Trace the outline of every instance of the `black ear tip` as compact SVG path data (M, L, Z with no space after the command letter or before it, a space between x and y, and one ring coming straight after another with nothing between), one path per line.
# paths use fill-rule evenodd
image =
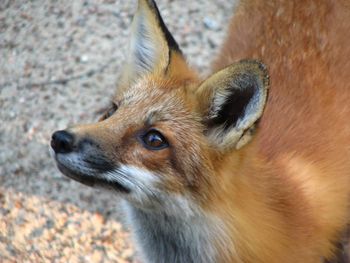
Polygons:
M153 0L148 0L148 3L154 7L158 6L157 5L155 1Z
M139 3L143 1L146 2L149 7L154 8L156 7L156 4L154 0L139 0Z

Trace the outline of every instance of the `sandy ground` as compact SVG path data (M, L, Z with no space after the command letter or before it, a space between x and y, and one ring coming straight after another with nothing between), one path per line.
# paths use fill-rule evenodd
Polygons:
M12 0L0 0L0 262L138 262L129 232L120 222L122 216L118 208L118 199L111 194L86 187L68 179L58 172L49 154L48 142L53 131L80 122L90 122L97 119L99 110L105 106L114 90L127 48L129 25L136 6L136 1L108 0L66 0L54 1L34 0L30 1ZM203 72L207 71L219 45L222 41L234 1L221 0L215 1L159 0L158 4L165 21L186 54L191 64Z

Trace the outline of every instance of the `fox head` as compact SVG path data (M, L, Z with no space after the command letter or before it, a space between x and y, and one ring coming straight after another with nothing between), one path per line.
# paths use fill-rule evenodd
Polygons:
M265 67L260 62L249 60L237 62L213 74L203 81L198 76L196 72L189 67L178 45L166 27L153 0L139 0L138 8L133 20L130 44L130 48L119 85L110 108L96 124L79 125L60 131L56 131L52 136L51 145L55 153L55 159L61 172L78 181L91 186L101 186L114 190L134 205L143 209L164 209L172 213L176 207L183 209L184 200L191 205L205 200L218 182L214 175L220 160L227 154L238 152L247 144L256 125L263 112L267 97L268 79Z

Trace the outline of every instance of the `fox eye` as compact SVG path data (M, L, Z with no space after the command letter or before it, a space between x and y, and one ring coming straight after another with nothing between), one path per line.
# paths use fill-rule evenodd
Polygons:
M100 119L100 121L107 119L115 113L115 112L118 108L118 107L114 102L106 111Z
M165 138L159 131L153 129L149 131L141 137L142 142L146 148L153 150L159 150L165 148L169 146L168 143Z

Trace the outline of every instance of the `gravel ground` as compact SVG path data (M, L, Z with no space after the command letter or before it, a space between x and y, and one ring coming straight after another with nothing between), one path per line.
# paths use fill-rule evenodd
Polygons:
M46 0L0 0L0 262L138 262L129 233L119 220L123 217L118 207L118 199L111 194L89 188L63 177L57 170L49 154L48 142L53 131L75 123L97 120L99 110L105 106L114 90L127 47L130 22L136 7L136 1L108 0ZM233 1L221 0L216 1L158 0L160 11L191 63L202 72L206 72L225 34L225 27L232 12Z

